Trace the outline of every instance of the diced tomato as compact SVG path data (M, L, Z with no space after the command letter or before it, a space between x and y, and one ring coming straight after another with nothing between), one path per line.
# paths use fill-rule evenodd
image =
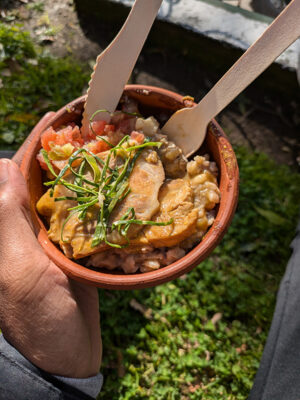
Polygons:
M84 143L84 141L81 135L80 130L78 126L75 126L72 133L72 140L73 140L72 144L76 147L82 147Z
M50 160L51 163L54 168L54 170L58 171L63 169L67 163L68 161L69 160L64 160L56 161ZM44 160L43 155L39 152L36 157L42 169L46 171L49 171L48 167ZM79 166L82 160L80 159L76 159L78 160L74 160L72 164L72 167L76 167Z
M99 121L94 121L90 124L92 125L88 127L88 129L83 130L83 128L81 128L81 134L85 142L88 142L95 139L97 135L103 135L105 126L107 124L106 121L102 120L97 120Z
M93 133L97 135L102 135L104 133L104 129L107 123L105 122L107 121L99 120L97 121L93 121L91 125L92 125Z
M110 133L115 131L115 126L111 124L106 124L104 128L104 132L105 134Z
M88 148L91 152L95 154L100 153L106 151L110 149L110 146L102 140L94 140L88 144Z
M60 137L60 142L57 144L63 145L67 143L71 143L74 147L78 148L82 146L84 143L83 139L82 139L80 131L78 126L73 127L69 126L59 131L58 133Z
M50 145L53 143L54 144L56 144L57 138L57 132L51 127L50 127L42 134L41 139L42 146L46 151L50 151L51 147Z
M57 131L57 139L55 144L62 146L67 143L69 142L70 143L72 139L72 135L71 133L73 128L71 126L67 126L67 127Z
M48 128L42 135L41 140L42 146L46 151L50 151L52 145L58 145L62 146L65 144L70 143L76 148L83 146L84 142L79 129L77 125L73 126L70 125L56 132L52 127Z
M78 126L66 126L68 127L62 129L57 132L58 137L56 143L57 144L62 146L63 145L69 143L73 145L73 146L77 148L81 147L84 143L83 139L82 139L80 131Z
M137 131L132 131L130 137L138 143L141 144L143 143L145 138L144 134Z
M107 136L110 143L115 146L123 139L124 135L120 130L116 130L115 132L108 132Z

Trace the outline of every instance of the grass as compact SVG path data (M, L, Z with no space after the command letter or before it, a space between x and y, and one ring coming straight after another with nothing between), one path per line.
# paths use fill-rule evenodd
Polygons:
M56 110L75 98L81 95L84 85L89 81L89 74L84 67L75 63L70 59L57 59L50 56L40 49L35 48L28 33L24 32L17 26L10 26L0 23L0 84L1 88L0 93L0 148L6 148L13 149L18 148L35 124L46 112Z
M227 234L212 256L183 278L155 288L137 292L123 293L100 291L104 353L103 373L106 379L100 399L208 399L219 400L223 399L240 400L246 399L252 385L259 363L274 309L276 291L290 254L289 246L298 217L298 201L300 193L300 176L291 173L287 167L277 165L262 154L252 154L241 148L236 150L240 167L241 179L239 205L233 222ZM142 306L140 311L135 311L136 302Z
M99 399L155 399L246 400L257 370L274 309L276 291L290 254L289 245L293 237L298 217L298 200L300 196L300 177L284 166L278 166L266 156L238 148L236 152L239 164L241 177L239 205L233 222L223 241L210 257L186 276L173 282L142 291L128 292L112 292L99 290L104 352L102 371L106 379ZM80 94L88 79L86 69L66 59L56 59L44 54L33 46L30 37L19 28L1 24L0 29L0 76L3 87L0 92L0 145L4 148L15 148L19 146L39 118L49 110L55 110Z

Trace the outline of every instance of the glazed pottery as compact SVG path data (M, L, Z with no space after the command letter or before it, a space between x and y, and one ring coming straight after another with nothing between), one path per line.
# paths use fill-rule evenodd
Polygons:
M53 114L40 121L22 159L21 170L26 180L30 196L30 203L33 220L38 240L46 253L70 278L98 287L110 289L139 289L154 286L174 279L186 273L195 267L208 256L221 240L232 220L237 203L239 174L235 154L226 136L214 119L209 125L206 138L199 152L201 154L208 152L212 160L216 161L219 171L219 186L221 193L221 200L217 208L217 214L214 222L207 232L202 241L182 258L170 265L151 272L144 273L126 274L119 272L102 269L88 268L67 258L59 248L48 239L45 223L37 213L36 208L36 203L45 190L42 183L42 172L36 157L41 147L40 138L42 133L47 127L52 126L56 129L71 122L80 123L85 97L80 97ZM140 112L145 116L153 115L160 119L163 115L170 115L177 110L186 106L186 99L178 94L160 88L138 85L128 85L125 89L125 94L137 100L139 104Z

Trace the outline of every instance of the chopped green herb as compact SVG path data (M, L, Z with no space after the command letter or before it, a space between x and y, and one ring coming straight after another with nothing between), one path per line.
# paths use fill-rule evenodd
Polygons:
M105 161L96 156L85 148L80 148L74 152L62 170L57 175L53 168L46 151L42 149L42 154L49 169L55 179L44 184L51 187L50 195L53 196L55 186L59 184L63 185L77 195L58 197L53 200L57 201L72 200L78 204L68 208L69 214L63 224L61 234L61 240L65 242L63 235L64 228L74 213L78 213L78 219L83 220L86 218L88 210L92 207L97 207L99 208L96 226L92 242L92 247L96 247L103 242L112 247L121 248L128 246L129 242L127 235L129 229L132 224L141 225L150 225L165 226L173 223L173 220L165 222L144 221L137 219L133 208L128 209L119 221L115 221L110 227L109 224L110 218L113 211L118 204L125 199L130 192L129 179L138 158L146 147L160 147L161 142L152 142L146 138L142 144L128 148L122 147L126 141L128 142L130 136L126 135L122 139L116 146L112 146L108 153ZM121 245L109 242L106 236L116 229L126 240L126 245ZM64 177L68 171L71 175L71 178L75 177L73 184ZM92 171L92 178L87 179L86 172L87 167ZM112 160L118 160L114 168L109 167ZM124 149L124 154L119 156L117 150ZM73 164L75 161L80 164L75 167Z

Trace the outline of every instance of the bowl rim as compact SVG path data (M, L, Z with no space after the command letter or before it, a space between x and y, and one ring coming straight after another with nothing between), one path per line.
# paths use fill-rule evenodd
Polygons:
M201 242L180 259L169 265L154 271L144 273L124 274L115 274L96 271L83 266L67 258L57 246L49 240L46 229L35 208L31 206L31 211L39 242L48 256L70 277L78 281L95 286L108 289L125 290L151 287L175 279L188 272L205 259L221 241L233 217L237 205L238 195L239 174L237 162L234 152L224 132L216 121L212 120L209 126L211 132L217 141L221 157L220 161L226 172L226 202L220 202L220 207L214 222L205 235ZM86 96L81 96L58 110L42 129L38 129L23 157L20 167L29 188L31 163L38 150L41 133L55 121L66 113L67 108L80 103L84 100ZM171 98L182 104L184 96L162 88L144 85L126 85L125 92L148 93L154 93Z

